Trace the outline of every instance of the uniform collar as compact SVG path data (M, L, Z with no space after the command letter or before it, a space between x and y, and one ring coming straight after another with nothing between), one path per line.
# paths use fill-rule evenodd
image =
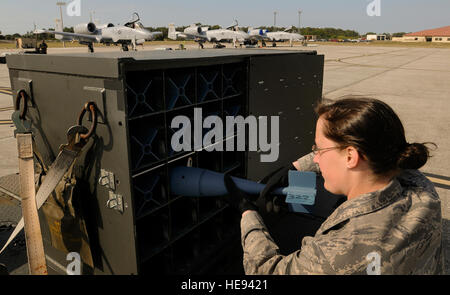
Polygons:
M340 223L349 219L355 217L373 212L392 203L402 191L402 187L396 177L385 187L377 191L361 195L343 203L331 214L318 230L319 235L320 234Z

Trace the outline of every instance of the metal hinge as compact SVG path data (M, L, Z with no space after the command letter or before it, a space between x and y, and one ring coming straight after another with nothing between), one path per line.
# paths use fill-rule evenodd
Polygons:
M99 180L99 184L108 188L109 189L114 191L115 189L115 180L114 173L108 171L104 169L101 169L100 174Z
M107 188L109 191L109 197L106 203L106 207L109 209L113 209L118 211L122 214L127 207L127 205L123 200L123 196L119 194L114 193L115 189L116 189L115 178L114 173L106 170L105 169L101 169L98 183L103 186Z
M106 206L107 208L116 210L122 213L124 212L124 208L126 205L124 206L123 199L122 195L118 194L113 193L115 192L109 191L109 198L106 204Z

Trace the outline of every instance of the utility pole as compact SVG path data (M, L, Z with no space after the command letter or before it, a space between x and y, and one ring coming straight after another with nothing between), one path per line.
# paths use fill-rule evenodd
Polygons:
M301 16L302 10L299 10L298 12L299 18L298 31L299 35L301 31L300 32L301 28Z
M276 27L276 17L278 13L277 11L274 11L274 27Z
M33 33L36 31L36 24L34 20L33 23L34 28ZM36 40L36 44L37 44L38 36L38 34L34 34ZM30 35L33 36L33 34ZM1 35L1 31L0 33Z
M98 23L95 18L95 11L92 11L91 19L91 23L92 22L96 24Z
M63 17L62 14L62 6L64 6L67 4L64 2L57 2L56 5L59 6L60 10L60 22L61 20L62 31L64 31ZM65 41L63 41L63 47L65 47Z

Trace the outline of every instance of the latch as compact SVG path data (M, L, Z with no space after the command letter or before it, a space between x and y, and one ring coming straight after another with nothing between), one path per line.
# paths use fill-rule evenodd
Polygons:
M116 189L115 176L113 172L108 171L104 169L101 169L100 174L100 176L98 182L99 184L105 187L109 190L109 197L106 203L106 207L109 209L113 209L118 211L123 214L125 208L127 208L127 204L123 202L123 196L119 194L114 193L115 189Z

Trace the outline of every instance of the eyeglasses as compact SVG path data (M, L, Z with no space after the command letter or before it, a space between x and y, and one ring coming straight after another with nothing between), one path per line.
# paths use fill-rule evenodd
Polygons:
M342 148L341 146L325 148L317 148L317 146L315 145L312 146L312 151L314 155L318 155L317 154L321 155L321 152L326 151L332 150L334 149L338 149Z

